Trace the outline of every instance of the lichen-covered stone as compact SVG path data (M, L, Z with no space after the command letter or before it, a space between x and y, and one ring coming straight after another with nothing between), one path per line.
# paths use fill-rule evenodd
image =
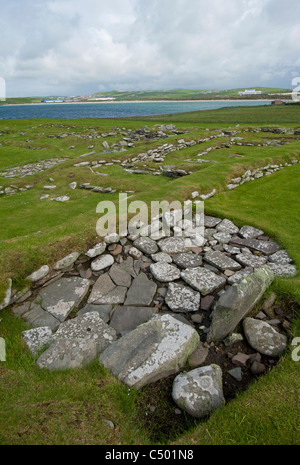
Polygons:
M197 368L187 373L178 374L173 383L172 395L173 399L178 406L192 416L196 418L202 418L210 414L224 405L225 401L223 394L222 383L222 370L218 365L212 364L213 365Z
M255 271L238 283L233 285L223 293L215 305L212 321L208 335L207 340L209 342L213 340L222 340L235 329L238 324L253 308L273 281L274 275L268 266L263 266Z
M243 325L245 335L250 345L256 350L262 354L269 356L278 356L286 350L287 346L287 340L286 336L276 331L271 325L266 322L252 318L245 318Z
M53 336L52 331L50 327L46 326L47 327L39 327L24 331L22 332L23 339L25 343L28 347L31 353L34 355L44 348L52 341Z
M152 317L150 321L140 326L109 346L100 356L100 362L105 367L117 378L129 386L134 386L138 389L145 385L177 373L184 364L189 356L195 349L199 342L199 336L195 329L188 325L182 323L168 314L163 314Z
M200 293L194 290L187 286L184 286L180 284L171 282L168 286L168 290L165 297L165 301L170 309L176 312L186 313L187 312L194 312L199 310L200 302Z
M207 269L198 267L199 268L195 268L187 269L181 272L181 276L183 280L187 282L191 287L198 291L204 296L211 293L225 285L226 279Z

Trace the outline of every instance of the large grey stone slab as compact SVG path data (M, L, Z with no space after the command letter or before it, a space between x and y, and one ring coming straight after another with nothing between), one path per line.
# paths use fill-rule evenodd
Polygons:
M213 292L218 289L219 289L225 285L226 281L224 277L220 276L213 272L204 268L197 268L187 269L181 272L181 276L183 280L193 288L198 291L204 296Z
M162 252L173 254L185 252L188 252L190 249L190 241L183 237L169 237L159 241L158 244Z
M117 334L124 335L128 332L134 330L138 326L148 321L152 317L156 310L154 307L125 306L118 305L114 310L113 315L110 322L110 326L111 326L116 330Z
M184 313L189 312L193 312L199 310L201 294L187 286L182 285L177 283L169 283L167 293L165 297L165 301L168 306L172 311Z
M138 389L145 385L169 376L178 372L185 363L188 357L195 349L199 343L199 336L195 329L166 314L156 315L148 322L139 326L134 330L128 333L110 346L100 355L100 363L112 373L116 377L128 386L134 386Z
M181 254L176 254L171 258L173 258L173 262L181 268L185 269L188 268L194 268L202 265L202 256L200 255L196 255L193 253L179 253Z
M212 321L208 335L206 340L209 342L213 340L222 340L232 332L233 332L238 324L254 307L263 295L266 290L271 284L274 278L274 275L268 266L263 266L255 271L238 283L234 284L223 293L217 302L214 309Z
M43 309L37 304L33 303L30 307L30 310L25 313L23 317L31 327L40 327L49 326L54 332L58 328L60 324L60 319L56 318L51 314Z
M196 418L202 418L212 413L225 404L222 385L222 370L218 365L212 364L213 365L197 368L188 372L177 375L173 383L172 395L173 399L178 406L192 416Z
M133 246L140 250L144 253L149 254L149 255L154 254L158 251L158 247L156 242L150 238L148 237L140 237L133 242Z
M175 266L171 264L169 264L165 262L158 262L150 265L150 270L154 278L161 282L168 282L173 281L180 278L180 270Z
M62 323L56 332L53 337L56 341L58 338L75 340L75 339L92 341L96 344L98 355L117 338L115 330L104 322L99 315L98 312L89 312L72 319L68 320Z
M246 247L252 250L264 253L266 255L271 255L278 251L280 248L278 244L272 241L266 241L255 239L247 239L236 237L231 239L230 243L233 245L240 247Z
M131 276L129 272L120 264L120 265L116 263L114 264L113 264L109 271L109 275L116 285L121 286L127 287L129 288L131 284Z
M274 329L271 325L266 322L259 320L251 318L245 318L243 325L245 335L249 343L254 349L263 354L269 356L279 356L286 350L287 346L287 339L285 335L281 334Z
M130 306L150 306L157 289L157 285L152 281L148 279L145 273L141 273L134 279L132 284L128 291L126 299L124 304Z
M46 326L47 327L39 327L28 330L22 332L23 340L29 349L32 354L34 355L47 346L52 340L53 336L52 331L50 327Z
M71 339L59 338L50 345L50 346L37 360L36 364L39 368L51 370L61 370L81 368L92 362L97 356L97 350L96 343L91 340L79 339Z
M119 304L124 302L127 290L127 287L122 286L118 286L113 282L108 273L104 273L104 274L100 276L96 282L93 287L90 295L88 299L88 304L101 305Z
M88 292L90 285L89 280L77 277L70 278L61 278L40 291L38 296L36 302L40 304L42 308L48 312L60 321L64 321L73 309L78 306Z
M227 269L228 270L237 271L241 269L241 265L234 260L227 256L226 254L219 251L214 251L212 250L205 253L204 260L208 263L214 266L220 270L223 271Z

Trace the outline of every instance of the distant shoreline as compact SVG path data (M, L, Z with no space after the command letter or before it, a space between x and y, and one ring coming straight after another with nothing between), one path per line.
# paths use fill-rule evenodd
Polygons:
M278 99L212 99L206 100L124 100L106 101L72 102L55 102L51 103L41 102L5 104L0 105L0 107L14 106L51 105L63 105L86 104L105 104L128 103L160 103L164 102L169 103L200 103L219 102L223 103L230 102L242 102L240 103L249 102L269 102ZM289 99L285 99L282 101L289 101Z

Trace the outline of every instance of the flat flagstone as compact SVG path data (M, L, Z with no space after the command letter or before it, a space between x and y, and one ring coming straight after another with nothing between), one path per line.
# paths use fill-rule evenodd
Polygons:
M183 280L193 288L198 291L204 296L211 293L220 288L224 286L226 282L226 279L207 269L198 267L198 268L187 269L181 272L181 276Z
M114 258L113 256L109 254L104 254L106 255L102 255L91 262L91 269L94 271L100 271L107 268L113 264L114 262Z
M157 289L157 285L152 281L148 279L145 273L141 273L134 279L132 284L128 291L126 299L123 305L134 306L150 306L151 304Z
M272 241L266 241L255 239L245 239L237 237L235 237L229 242L233 245L240 247L246 247L250 249L250 250L254 250L260 252L261 252L267 255L271 255L278 251L280 246L276 243Z
M181 322L170 315L166 314L160 314L153 317L146 323L139 326L109 346L100 356L100 363L122 382L129 386L134 386L137 390L145 385L167 377L178 372L182 367L191 353L195 350L199 343L199 336L195 329L188 325Z
M127 272L125 268L120 265L116 263L114 263L110 269L109 271L109 275L116 285L121 286L123 286L129 288L131 284L131 276L129 272Z
M194 290L187 286L176 283L169 283L167 293L165 297L165 301L168 306L172 311L184 313L189 312L194 312L199 310L200 302L200 293Z
M29 349L32 354L34 355L47 346L52 340L53 336L52 331L50 327L46 326L47 327L39 327L28 330L22 332L23 340Z
M243 254L239 254L235 257L238 262L244 266L248 266L250 267L257 268L262 266L267 263L267 258L262 256L257 256L250 253L245 254L241 253Z
M205 253L204 260L208 263L222 271L227 270L237 271L241 269L241 265L234 260L227 256L226 254L219 251L215 251L211 250L211 251Z
M79 339L71 339L57 338L50 346L37 360L36 364L39 368L51 370L60 370L81 368L92 362L97 356L97 348L96 343L91 340Z
M29 310L23 314L23 318L33 327L38 327L49 326L54 332L58 328L60 324L60 320L48 312L43 309L36 303L32 303Z
M42 289L36 299L36 302L40 304L42 308L60 321L64 321L73 309L78 306L89 290L90 284L89 280L77 277L70 278L61 278L53 283Z
M58 338L76 340L74 339L83 340L91 340L96 344L98 355L110 344L116 339L116 331L110 326L103 321L97 312L89 312L72 319L70 319L62 323L56 332L53 336L54 341L58 339Z
M116 330L117 334L124 335L128 332L134 330L138 326L148 321L152 317L156 310L154 307L125 306L119 305L114 309L113 315L110 322L110 326L111 326Z
M150 266L150 270L155 279L156 279L161 282L168 282L173 281L180 278L180 271L176 266L169 264L165 262L157 262L159 263L151 264Z
M178 253L180 254L175 254L172 258L174 263L179 266L179 267L184 269L189 268L194 268L202 265L202 259L201 255L196 255L192 253Z
M118 286L113 282L108 273L105 273L99 277L93 287L90 295L88 299L88 304L100 305L119 304L124 302L127 290L127 287L122 286Z

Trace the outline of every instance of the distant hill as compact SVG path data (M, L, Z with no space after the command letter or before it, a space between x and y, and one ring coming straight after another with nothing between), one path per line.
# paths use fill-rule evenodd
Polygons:
M229 99L233 100L238 99L266 99L270 100L279 99L291 99L291 90L287 89L266 87L253 87L247 89L254 89L261 94L239 95L239 92L245 91L245 88L232 89L228 90L189 89L160 90L144 91L117 91L97 92L88 96L74 97L59 96L55 97L31 97L7 98L6 101L0 101L0 105L11 104L19 104L40 103L47 100L47 102L54 101L58 99L64 99L64 101L79 101L83 102L92 101L110 100L121 101L140 101L169 100L173 101L186 100L218 100Z
M133 100L195 100L230 99L245 99L249 98L262 99L271 99L278 98L281 96L286 99L292 97L289 95L283 95L287 93L290 94L292 90L288 89L263 87L252 87L262 94L248 95L239 96L239 92L245 91L245 88L225 90L185 89L166 90L148 91L120 91L98 92L87 97L87 99L107 99L112 98L119 101L124 100L128 101Z

